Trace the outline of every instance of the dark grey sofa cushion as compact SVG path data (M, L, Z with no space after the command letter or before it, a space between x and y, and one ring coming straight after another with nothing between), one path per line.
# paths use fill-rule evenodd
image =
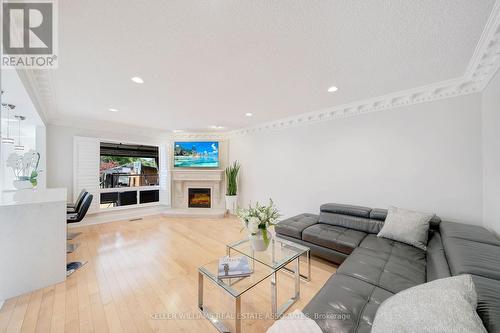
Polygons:
M312 225L318 223L318 215L305 213L280 221L275 227L276 233L299 239L302 239L302 234L303 230Z
M477 311L485 326L488 332L500 332L500 281L473 275L472 278L474 282L478 296L478 300Z
M356 248L367 234L363 232L342 227L319 223L306 228L302 233L302 239L305 241L338 251L342 253L349 254Z
M477 242L485 243L493 245L500 246L500 240L492 233L483 227L443 221L440 225L440 232L443 238L443 239L450 238L457 238L469 240Z
M408 252L401 248L393 247L394 251L388 252L375 251L368 249L359 247L354 250L338 269L336 273L347 275L364 281L391 292L395 293L426 282L426 266L425 251L421 250L421 253L415 254L412 247L408 245Z
M302 311L317 322L323 332L370 332L375 314L380 304L394 294L374 285L346 275L335 273Z
M483 227L478 226L461 224L450 222L442 222L440 226L442 240L452 276L467 273L472 275L478 297L478 302L477 311L485 326L489 332L500 332L500 246L499 242L495 236Z
M310 248L311 255L317 256L324 259L332 262L336 264L340 264L347 258L348 254L342 253L338 251L321 246L302 240L301 240L284 235L278 235L279 238L281 238L298 243L305 246Z
M392 253L397 254L401 256L407 256L408 258L417 257L421 259L425 259L425 251L406 244L395 241L389 239L378 237L373 234L368 234L363 240L360 244L359 247L365 248L376 252Z
M459 238L443 238L443 241L448 261L452 275L464 274L468 273L493 279L500 280L500 246L491 245Z

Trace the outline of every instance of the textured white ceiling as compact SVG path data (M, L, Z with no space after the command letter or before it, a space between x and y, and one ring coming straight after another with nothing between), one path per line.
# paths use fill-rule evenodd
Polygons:
M494 0L402 0L328 1L292 0L274 1L180 0L176 1L154 0L143 1L127 0L59 1L59 68L53 74L56 104L52 118L74 117L116 122L165 130L180 129L206 132L211 124L223 125L230 129L252 126L256 124L458 77L464 74L494 4ZM142 86L129 81L131 76L141 76L146 82ZM325 92L330 85L338 85L339 91L333 94ZM119 114L106 111L110 107L120 109ZM253 112L254 118L244 117L245 112Z
M2 97L2 103L7 103L15 105L16 107L10 114L12 120L14 115L18 115L26 117L26 119L23 123L23 127L28 124L34 126L45 126L37 111L33 103L31 98L25 89L21 80L16 71L12 69L2 70L0 77L2 90L4 91L4 95ZM7 122L5 113L2 117L2 127ZM17 122L13 122L17 125Z

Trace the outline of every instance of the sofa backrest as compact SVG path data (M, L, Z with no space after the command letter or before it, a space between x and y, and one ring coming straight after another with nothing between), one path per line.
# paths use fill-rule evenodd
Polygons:
M320 205L319 223L334 225L361 231L368 233L378 233L383 226L383 222L378 220L374 220L370 218L370 213L372 209L367 207L331 203Z
M379 232L381 229L387 216L387 210L385 209L372 208L361 206L349 205L333 203L328 203L320 206L320 212L319 223L329 224L348 228L374 234ZM439 225L441 220L438 216L434 216L430 222L430 228L434 230L439 230Z

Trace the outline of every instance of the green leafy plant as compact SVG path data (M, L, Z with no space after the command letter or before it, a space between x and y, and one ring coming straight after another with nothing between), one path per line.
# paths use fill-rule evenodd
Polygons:
M240 168L240 164L236 161L234 161L234 163L226 168L225 172L226 174L226 195L230 196L234 196L237 195L237 178Z
M278 220L281 215L279 211L272 200L273 199L269 199L269 205L262 205L257 202L253 208L251 203L247 209L240 209L237 211L237 215L244 225L244 229L246 228L251 235L257 235L260 231L262 234L264 242L268 245L269 243L268 228L276 226Z

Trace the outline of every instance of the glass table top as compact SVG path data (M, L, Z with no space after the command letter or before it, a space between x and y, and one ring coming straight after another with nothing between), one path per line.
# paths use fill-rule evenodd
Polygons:
M248 238L227 245L227 247L246 256L255 260L275 270L285 265L310 250L309 248L293 242L280 238L273 238L266 251L254 251Z
M199 272L224 289L234 297L237 297L249 290L274 273L276 271L271 268L258 262L251 263L251 267L253 270L251 276L239 278L221 279L218 278L218 271L219 259L216 259L198 268Z

